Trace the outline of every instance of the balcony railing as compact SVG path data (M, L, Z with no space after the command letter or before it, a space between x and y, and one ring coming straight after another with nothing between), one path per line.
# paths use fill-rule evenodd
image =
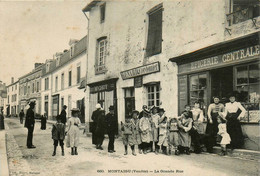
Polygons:
M234 13L227 14L227 19L229 26L233 25L234 24L240 23L247 20L252 19L259 16L260 14L259 9L260 11L260 6L258 3L257 5L253 5L248 7L249 8L242 9L238 11L232 12Z
M106 65L95 65L95 74L101 74L106 72L107 70L105 66Z

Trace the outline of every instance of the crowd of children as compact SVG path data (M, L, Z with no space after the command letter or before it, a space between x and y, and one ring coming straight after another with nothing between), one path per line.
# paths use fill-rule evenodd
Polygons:
M121 127L123 143L125 148L125 155L129 154L128 153L128 145L130 145L133 155L136 156L135 145L137 145L139 150L140 154L144 153L153 152L156 154L158 154L161 148L161 153L168 155L172 155L172 151L176 155L185 154L190 155L190 151L193 151L195 153L201 153L201 149L204 144L204 141L207 141L207 136L205 133L203 122L204 118L203 111L199 108L200 106L199 102L195 102L193 110L189 105L185 105L185 109L179 117L167 117L163 108L153 106L149 109L144 105L140 114L136 109L132 113L132 118L125 118L125 123L121 122ZM222 150L221 155L226 155L226 145L230 143L231 140L227 132L224 118L218 117L218 134L222 139L220 143Z

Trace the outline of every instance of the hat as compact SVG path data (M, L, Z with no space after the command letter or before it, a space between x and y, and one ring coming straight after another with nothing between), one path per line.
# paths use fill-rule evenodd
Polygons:
M154 105L152 107L151 105L150 111L154 111L152 110L157 109L157 112L159 108Z
M139 114L139 111L135 110L134 111L133 109L132 114L136 113Z
M228 94L230 95L228 96L229 98L232 97L236 97L237 93L237 92L234 91Z
M63 108L67 108L67 106L65 105L63 105Z
M96 103L96 109L100 109L101 107L102 106L98 103L97 105Z
M74 108L70 111L75 112L79 112L80 111L79 108Z
M143 111L144 113L149 114L150 114L150 111L146 108L144 108Z
M36 103L33 101L29 103L30 106L34 106Z
M160 108L159 107L158 112L162 111L165 112L164 108Z
M143 109L147 109L148 108L147 105L143 105L142 108Z
M110 110L114 110L114 106L110 106L109 109Z

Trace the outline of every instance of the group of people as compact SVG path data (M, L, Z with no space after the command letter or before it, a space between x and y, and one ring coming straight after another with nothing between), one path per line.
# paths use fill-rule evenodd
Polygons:
M207 118L204 118L204 114L199 102L195 102L192 109L190 105L186 105L184 110L179 117L167 117L164 108L152 106L149 110L145 104L142 108L142 111L133 110L130 117L126 118L125 122L121 122L121 131L123 143L125 151L124 154L128 155L128 144L132 151L132 155L136 156L135 146L137 146L139 154L146 154L150 152L160 153L160 150L163 154L170 155L173 150L175 155L184 154L189 155L191 150L195 153L200 154L204 145L208 152L212 153L214 144L215 146L218 141L221 146L221 155L227 155L226 146L230 144L230 149L239 148L243 145L243 137L239 119L245 115L246 110L240 103L235 101L235 95L231 94L229 98L230 102L225 104L220 103L219 97L213 97L214 102L208 106ZM54 149L52 156L56 156L56 149L59 143L64 156L64 139L67 134L66 146L71 148L71 155L78 155L79 133L80 118L78 117L80 112L78 108L71 109L71 117L67 122L66 113L66 106L64 105L61 114L57 116L57 122L53 125L52 134ZM106 115L100 104L96 104L96 109L93 113L91 118L94 122L91 126L92 138L92 142L96 147L96 149L103 150L102 146L104 138L104 134L107 133L109 138L108 149L110 153L116 152L114 146L115 137L118 132L118 121L115 112L114 106L109 106L109 111ZM27 148L36 148L32 143L34 125L35 123L33 110L36 103L31 102L26 114L25 126L28 130L27 143ZM207 121L206 129L204 129L203 121Z

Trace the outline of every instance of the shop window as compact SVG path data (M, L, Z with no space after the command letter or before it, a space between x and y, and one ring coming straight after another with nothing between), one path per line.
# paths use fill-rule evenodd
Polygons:
M105 3L101 5L100 8L100 23L103 23L105 20L105 14L106 4Z
M107 38L105 37L101 37L103 38L98 39L97 44L97 55L96 60L95 73L97 74L104 73L106 71L105 64L107 53Z
M101 106L104 110L105 109L104 104L105 106L105 91L101 91L103 92L98 92L98 96L97 99L98 97L98 102Z
M207 75L206 73L202 73L200 74L190 75L189 78L189 104L192 105L197 101L201 102L202 103L206 103L207 101Z
M241 102L243 106L247 109L248 112L244 119L242 119L242 121L247 122L259 122L260 118L259 108L260 94L260 73L259 69L260 67L260 63L252 63L254 64L250 64L236 67L235 70L236 80L236 84L235 86L238 93L237 97L237 101Z
M240 23L247 20L257 17L260 15L259 0L231 0L230 3L230 14L227 15L227 18L229 25Z
M147 88L148 102L148 106L149 108L154 105L157 106L161 105L160 104L160 84L156 84L154 85L148 85Z
M149 23L148 24L148 32L146 50L146 56L148 57L157 54L161 53L162 43L162 14L163 10L162 8L162 4L159 4L148 12Z

